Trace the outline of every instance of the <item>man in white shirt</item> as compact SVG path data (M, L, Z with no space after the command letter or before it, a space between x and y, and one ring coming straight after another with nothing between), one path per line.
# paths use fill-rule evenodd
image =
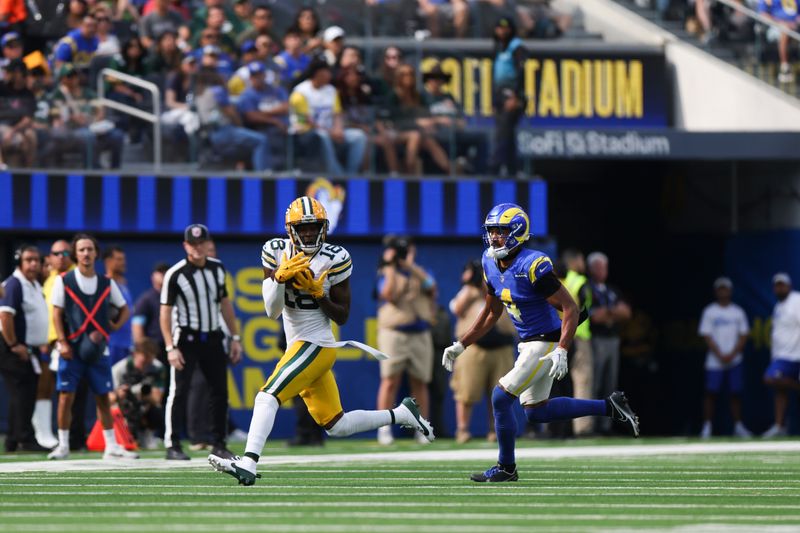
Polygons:
M341 102L336 89L331 83L332 75L331 68L324 60L314 60L308 68L308 79L295 87L289 98L290 114L290 133L296 135L299 145L307 149L314 140L318 141L327 172L332 175L341 176L346 173L350 175L357 173L362 164L367 144L367 136L362 130L355 128L345 128L343 119ZM343 168L336 154L341 146L346 152L346 164Z
M5 295L0 292L0 373L3 377L8 395L8 430L5 445L5 452L25 451L44 452L50 450L37 443L31 419L36 401L37 382L41 367L37 356L42 346L47 344L48 312L41 286L37 280L41 270L41 254L35 246L25 245L14 252L15 271L3 284Z
M137 454L128 451L116 440L110 408L109 393L113 390L111 368L108 346L109 333L117 330L129 319L129 310L123 295L114 280L96 275L95 264L99 251L97 241L89 235L77 234L72 242L72 256L76 259L77 268L55 278L51 298L53 309L53 321L57 337L56 349L59 353L57 388L59 392L58 417L58 446L48 455L48 459L66 459L69 455L69 430L71 422L72 407L78 382L85 377L95 395L98 413L103 429L105 444L104 459L137 458ZM112 307L119 311L113 312Z
M741 395L743 388L743 356L742 351L746 343L749 331L748 321L743 309L731 301L733 285L728 277L719 277L713 284L716 302L710 304L704 309L699 328L699 332L708 347L705 366L706 371L704 409L704 421L700 438L709 439L712 433L712 421L717 397L727 380L730 397L730 408L735 423L734 434L739 437L751 437L752 435L743 424L741 418Z
M781 272L773 275L773 290L778 300L773 312L771 341L772 351L772 360L764 375L764 382L774 389L775 413L775 423L761 436L768 438L787 435L786 415L788 404L788 394L790 390L800 390L800 292L792 290L792 282L789 274Z

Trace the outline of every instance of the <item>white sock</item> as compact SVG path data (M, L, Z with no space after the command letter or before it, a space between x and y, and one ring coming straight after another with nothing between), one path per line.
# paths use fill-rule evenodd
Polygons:
M335 437L345 437L350 435L375 429L392 423L392 414L387 410L381 410L377 411L373 410L357 410L355 411L345 412L343 416L338 420L334 426L327 431L328 435Z
M279 406L277 399L270 394L260 391L256 397L245 449L245 454L250 453L260 456L267 439L272 430L275 419ZM244 459L250 459L253 469L256 462L246 456L241 463L243 468L249 469L249 463L244 462Z
M106 447L118 445L113 428L111 429L104 429L103 434L105 441Z
M70 433L69 429L63 430L58 428L58 433L59 447L62 448L69 449L69 433Z
M32 423L37 433L40 433L46 436L52 435L52 401L47 399L36 400L34 412L32 418Z

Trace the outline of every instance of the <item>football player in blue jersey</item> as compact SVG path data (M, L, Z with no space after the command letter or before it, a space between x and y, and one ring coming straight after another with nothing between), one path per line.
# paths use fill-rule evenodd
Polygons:
M607 399L589 400L565 397L549 398L553 379L562 379L567 373L567 352L581 318L576 303L554 273L551 259L544 253L522 246L530 237L530 222L526 213L516 204L504 203L496 206L487 215L484 225L484 240L486 247L482 260L488 291L483 310L462 338L443 351L442 364L447 370L452 371L454 360L470 345L487 333L500 317L505 306L520 336L519 355L513 369L500 379L492 394L492 400L499 451L498 464L481 473L471 475L471 480L478 482L509 482L518 480L515 458L515 441L518 427L512 405L518 399L523 406L527 419L534 424L588 416L608 416L631 425L635 437L639 435L639 423L623 392L614 392Z

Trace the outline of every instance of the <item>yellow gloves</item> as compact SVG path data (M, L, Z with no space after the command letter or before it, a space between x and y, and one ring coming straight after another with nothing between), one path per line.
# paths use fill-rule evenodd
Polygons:
M328 275L328 271L323 272L318 279L314 279L313 275L309 268L295 274L293 285L296 289L304 290L314 298L319 299L324 296L324 288L323 290L324 281Z
M284 283L294 277L300 272L309 269L310 260L302 251L292 257L287 259L287 254L285 251L280 265L274 272L273 277L276 282L280 283Z

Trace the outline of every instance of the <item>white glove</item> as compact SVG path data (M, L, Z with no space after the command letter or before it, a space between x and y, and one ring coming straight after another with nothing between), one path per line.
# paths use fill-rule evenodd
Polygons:
M568 373L567 351L560 346L542 358L544 359L548 359L553 363L549 372L549 376L558 380L560 380Z
M443 353L442 360L442 366L448 371L452 372L455 359L465 351L465 347L463 345L460 341L455 341L453 345L445 349Z

